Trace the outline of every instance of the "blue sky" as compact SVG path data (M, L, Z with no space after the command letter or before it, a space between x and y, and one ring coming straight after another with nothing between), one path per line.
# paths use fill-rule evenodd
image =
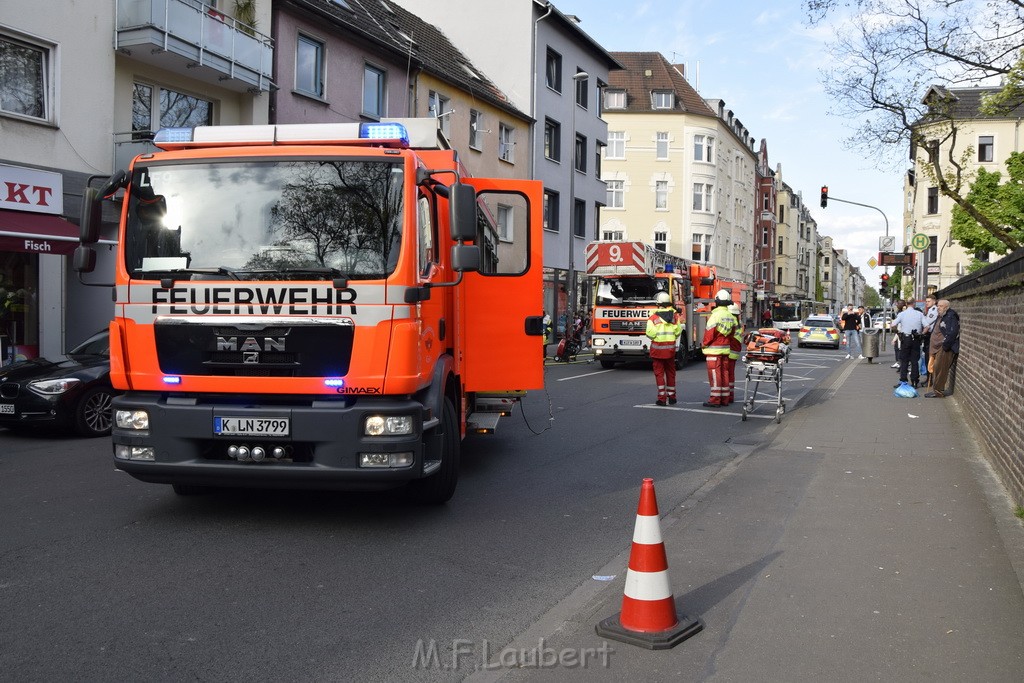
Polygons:
M898 248L902 247L902 195L906 150L894 161L891 155L884 161L846 150L842 142L854 132L857 124L829 114L832 105L822 90L820 68L830 60L825 47L832 35L830 27L807 28L800 0L781 0L776 3L748 0L553 0L563 13L580 17L580 27L608 51L657 51L674 63L685 63L688 79L705 98L722 98L758 142L767 139L770 166L782 165L783 180L796 191L801 191L818 225L819 232L833 237L837 248L846 249L853 265L858 267L870 286L877 287L881 268L870 269L866 261L878 252L878 239L885 234L886 217L890 235L896 235ZM831 196L873 206L882 211L832 202L825 210L819 207L820 186L829 185Z

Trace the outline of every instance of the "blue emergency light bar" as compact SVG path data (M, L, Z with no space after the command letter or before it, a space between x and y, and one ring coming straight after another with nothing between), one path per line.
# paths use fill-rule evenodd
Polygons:
M410 138L407 126L399 123L370 122L366 123L341 123L221 126L179 127L163 128L156 133L153 140L155 145L168 144L211 143L240 144L260 143L279 144L334 143L346 141L373 140L396 141L405 146L409 146Z

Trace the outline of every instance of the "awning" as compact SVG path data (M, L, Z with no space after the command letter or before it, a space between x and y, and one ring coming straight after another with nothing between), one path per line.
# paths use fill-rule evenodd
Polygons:
M0 251L14 251L41 254L56 254L67 255L72 254L79 243L80 230L78 226L58 216L47 214L0 210Z

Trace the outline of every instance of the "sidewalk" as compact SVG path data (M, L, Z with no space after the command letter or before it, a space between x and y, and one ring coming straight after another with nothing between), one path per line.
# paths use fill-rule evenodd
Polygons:
M689 681L1024 681L1024 523L1014 517L1011 502L980 455L954 396L943 399L899 399L891 396L897 377L886 354L875 362L845 360L822 384L788 407L781 424L768 427L761 444L736 444L736 459L677 510L662 510L661 529L668 556L670 581L679 612L702 619L704 630L670 650L652 651L612 640L607 667L591 658L587 667L483 671L470 680ZM586 582L512 644L518 648L538 648L538 638L555 651L602 647L594 625L620 611L629 542L624 538L624 552L600 573L615 576L614 582ZM722 424L710 417L708 427Z

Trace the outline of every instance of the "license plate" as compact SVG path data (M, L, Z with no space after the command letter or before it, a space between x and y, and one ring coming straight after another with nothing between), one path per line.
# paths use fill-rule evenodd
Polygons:
M641 346L641 340L637 339L627 339L619 342L619 346Z
M15 408L14 404L0 404L0 414L15 414Z
M239 417L214 417L214 434L228 436L285 436L289 434L290 427L289 418L261 418Z

